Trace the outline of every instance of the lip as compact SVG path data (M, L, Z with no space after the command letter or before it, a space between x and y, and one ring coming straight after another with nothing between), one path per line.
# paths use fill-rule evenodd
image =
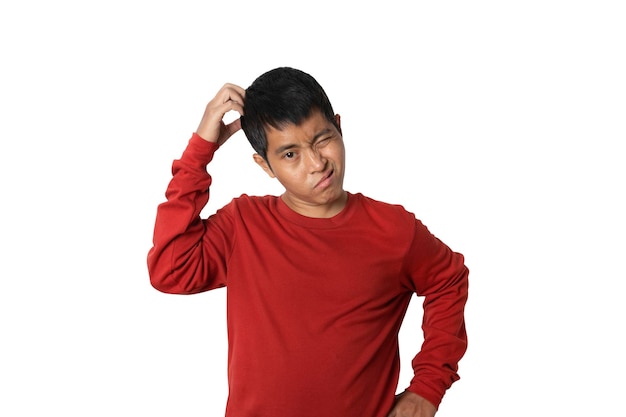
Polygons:
M326 174L325 174L323 178L316 184L314 188L325 188L330 185L333 179L334 175L334 169L332 169Z

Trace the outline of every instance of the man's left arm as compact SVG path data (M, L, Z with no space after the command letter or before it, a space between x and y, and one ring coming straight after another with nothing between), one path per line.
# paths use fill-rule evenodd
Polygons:
M424 297L423 307L424 311L422 327L424 335L424 341L421 349L412 362L414 376L405 394L401 395L396 403L396 407L416 407L414 414L395 414L399 416L428 416L430 405L437 409L446 391L459 377L457 373L458 363L465 353L467 346L464 312L468 294L468 281L469 269L465 266L463 255L455 252L428 231L428 229L417 219L414 238L407 262L407 273L411 280L410 284L418 295ZM430 404L422 404L422 399ZM418 395L413 397L410 393ZM408 401L417 399L421 401Z

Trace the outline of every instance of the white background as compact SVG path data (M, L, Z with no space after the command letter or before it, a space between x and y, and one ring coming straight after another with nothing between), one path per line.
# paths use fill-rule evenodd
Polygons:
M0 6L0 242L0 416L220 416L226 399L226 339L223 290L192 296L163 295L150 287L145 264L157 204L163 201L172 160L180 156L207 103L225 81L247 86L261 73L284 64L310 72L324 86L341 118L348 155L347 189L404 206L415 213L441 239L464 254L471 271L467 321L470 345L460 365L461 378L445 396L438 416L526 416L585 415L624 416L624 282L626 91L626 15L621 1L437 1L425 2L135 1L4 1ZM212 167L214 184L207 214L244 192L252 194L280 193L280 188L251 161L252 150L240 132L219 153ZM410 380L409 361L420 347L420 302L415 299L401 333L403 367L400 389Z

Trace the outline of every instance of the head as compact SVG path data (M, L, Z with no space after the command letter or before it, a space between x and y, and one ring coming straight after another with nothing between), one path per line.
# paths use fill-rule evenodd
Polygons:
M242 128L252 147L267 162L267 129L271 127L280 130L288 124L298 125L314 111L320 111L324 117L339 129L332 106L325 92L319 83L310 75L297 69L286 67L281 67L269 71L258 77L246 90L244 111L245 115L241 118Z
M322 88L313 77L301 71L290 68L277 68L262 75L246 90L244 112L241 121L244 132L255 151L254 160L269 176L278 180L286 189L281 199L295 211L310 217L329 217L337 213L345 206L347 195L343 189L345 154L339 115L335 115L328 98Z

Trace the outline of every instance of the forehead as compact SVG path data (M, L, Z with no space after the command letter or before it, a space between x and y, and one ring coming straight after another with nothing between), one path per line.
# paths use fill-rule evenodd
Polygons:
M268 149L272 149L289 144L298 145L302 143L309 143L326 133L336 132L335 126L328 120L324 116L320 111L314 110L311 114L299 124L290 123L283 126L279 129L270 126L266 129L266 133Z

